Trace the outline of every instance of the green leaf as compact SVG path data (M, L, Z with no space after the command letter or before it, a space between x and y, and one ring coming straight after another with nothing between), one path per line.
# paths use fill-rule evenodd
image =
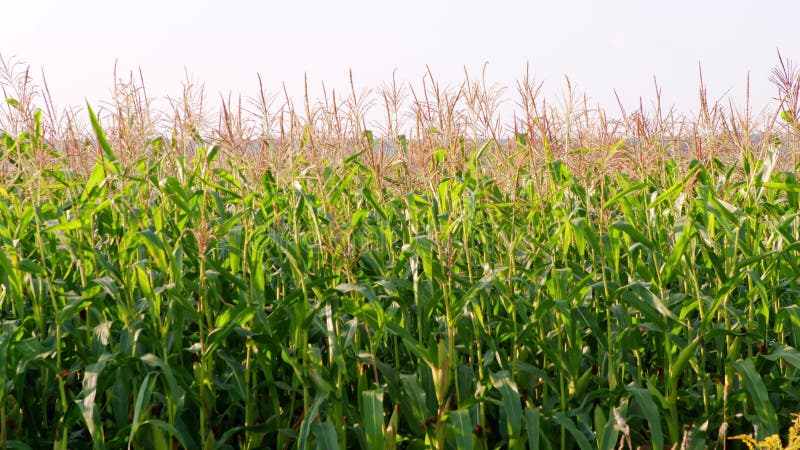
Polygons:
M769 353L760 355L760 357L771 361L776 361L781 359L798 369L800 369L800 351L797 350L789 346L783 345L779 343L775 343L771 345L773 350Z
M139 420L146 404L149 403L157 378L157 373L149 372L145 377L140 386L135 405L132 423L128 441L128 446L131 447L136 433L141 425Z
M39 264L27 258L23 258L25 259L20 260L18 265L20 270L27 273L43 276L47 276L47 273L43 267Z
M85 203L87 201L96 197L101 191L101 189L104 185L107 178L103 164L99 163L95 164L82 192L80 199L81 203Z
M177 438L180 445L185 448L195 447L196 445L186 433L181 431L163 420L151 418L141 423L141 425L150 425L168 433L169 434Z
M562 413L560 412L554 414L554 419L556 423L564 427L570 434L579 446L581 450L593 450L593 447L590 443L585 434L578 429L573 421Z
M359 285L348 283L344 283L336 286L335 289L340 292L345 293L352 292L356 292L360 294L368 300L376 302L378 301L378 297L371 288Z
M540 435L541 431L540 416L539 408L525 408L525 414L526 426L529 450L539 450L540 446Z
M664 268L664 275L662 279L662 285L669 284L675 276L679 265L687 249L689 243L695 234L695 230L691 216L688 216L685 223L680 230L680 234L668 258Z
M494 139L488 139L478 150L473 152L470 159L470 163L473 168L477 168L478 164L482 160L483 156L490 146L494 141Z
M43 230L45 232L64 231L68 231L81 228L82 224L80 220L72 220L65 222L60 222L54 225L48 227Z
M414 416L427 418L433 411L429 410L426 392L424 388L420 384L416 376L412 374L404 374L400 376L404 397L408 404ZM432 393L433 389L430 390Z
M662 313L667 309L654 293L644 287L639 283L633 283L633 284L621 287L615 292L614 296L619 298L640 312L648 322L652 323L662 331L667 328L666 314Z
M179 180L175 176L170 176L166 178L164 185L164 192L168 194L169 198L181 209L188 214L192 214L192 208L189 202L189 197L188 195L181 185Z
M435 163L440 164L444 161L445 158L447 153L446 149L442 148L435 150L433 154L433 159Z
M510 375L506 370L491 374L491 381L494 388L500 391L504 411L507 417L509 438L520 438L522 415L521 400L516 383L511 379Z
M312 424L317 421L317 418L319 414L319 410L322 404L327 398L329 394L328 392L321 392L316 394L314 401L309 411L306 415L301 424L298 437L298 448L301 450L305 450L307 447L307 441L311 430ZM334 440L336 435L334 429ZM319 442L317 446L319 447Z
M452 423L456 440L456 444L459 449L473 449L473 425L469 410L463 409L460 410L449 412L449 417Z
M773 189L791 193L795 193L800 192L800 184L794 183L779 182L763 181L756 181L755 186L760 187Z
M650 393L647 389L639 388L629 386L625 389L632 394L641 408L649 425L650 433L650 442L653 444L654 450L662 450L664 446L663 436L659 411L657 405L653 400Z
M654 245L652 241L645 236L642 232L633 225L629 223L625 222L617 222L611 225L612 228L618 229L627 234L635 241L643 245L648 249L653 249Z
M335 426L329 420L320 424L313 424L312 429L316 442L316 450L338 450L339 448Z
M104 441L103 430L100 421L98 406L96 402L98 383L100 375L109 361L116 357L112 354L104 353L96 362L86 367L83 379L83 384L81 394L76 401L81 411L89 432L95 445L101 445Z
M683 189L686 184L702 167L701 165L694 165L679 182L676 183L656 197L648 206L648 208L654 208L663 202L667 200L674 194L679 191Z
M595 407L594 417L595 415L595 428L598 440L598 450L613 450L616 445L619 432L616 421L614 417L606 417L603 411L600 407ZM613 410L609 413L613 414Z
M68 305L63 308L58 314L58 323L62 323L62 324L77 314L91 305L92 303L91 299L85 299L81 297L76 297L71 299Z
M647 187L647 184L641 182L632 185L622 190L607 201L602 207L604 209L608 208L616 203L623 198L627 197L631 193L641 190Z
M370 390L362 392L363 410L362 416L368 447L372 449L381 449L385 448L384 430L383 390Z
M97 138L106 160L111 163L108 167L115 169L115 173L119 173L119 169L117 165L117 159L111 148L103 130L95 113L87 101L87 107L89 112L91 124Z
M148 366L158 368L164 376L167 382L168 394L175 399L181 399L184 395L184 389L179 385L172 367L156 356L151 352L140 357L140 360ZM184 436L184 440L188 442L190 439L186 436Z
M697 336L689 345L682 349L677 358L674 362L670 370L668 377L668 383L672 386L677 386L677 381L686 367L700 344L702 340L701 336Z
M761 440L771 435L778 434L779 430L779 425L777 415L769 398L769 394L765 384L761 377L758 373L751 358L734 362L733 361L732 365L742 378L744 386L748 393L757 414L758 434L757 439Z

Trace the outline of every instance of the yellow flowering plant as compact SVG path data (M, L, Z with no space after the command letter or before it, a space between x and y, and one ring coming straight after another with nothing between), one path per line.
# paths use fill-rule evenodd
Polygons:
M783 443L778 435L772 435L759 442L750 435L737 435L730 438L740 440L746 444L750 450L796 450L800 449L800 414L794 414L795 418L794 422L789 431L787 446L783 448Z

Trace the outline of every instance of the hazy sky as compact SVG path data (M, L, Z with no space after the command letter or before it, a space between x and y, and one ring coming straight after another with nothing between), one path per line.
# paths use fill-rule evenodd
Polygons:
M800 59L799 1L760 2L739 0L605 1L420 1L235 1L122 1L4 0L1 4L0 55L30 63L38 79L42 67L58 106L109 97L115 60L121 75L141 67L151 96L178 96L186 69L205 85L211 100L224 91L252 95L257 87L256 72L261 74L269 90L278 90L283 80L293 96L300 98L304 72L314 87L324 80L328 87L345 89L348 69L352 69L357 85L372 88L389 79L396 68L399 79L418 83L428 64L440 83L461 81L465 66L475 76L488 61L488 79L511 87L522 76L527 62L550 96L564 88L565 74L595 101L615 109L614 88L630 107L642 95L647 102L654 98L653 75L657 77L666 101L685 111L696 110L700 63L712 98L727 94L739 103L744 97L746 76L750 72L752 101L757 106L765 105L776 92L768 80L770 70L777 62L777 49L787 58Z

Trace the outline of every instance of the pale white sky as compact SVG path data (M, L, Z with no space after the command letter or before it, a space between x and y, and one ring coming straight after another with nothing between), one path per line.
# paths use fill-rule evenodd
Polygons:
M727 94L742 103L748 71L750 75L753 105L764 106L776 93L768 78L779 48L784 57L800 60L800 2L794 0L763 2L737 0L607 1L444 1L428 0L388 1L345 0L339 1L185 1L155 0L125 1L1 0L0 54L30 63L37 77L43 67L58 106L107 98L112 84L114 61L118 60L120 74L141 68L151 96L179 96L185 68L206 85L210 100L216 101L220 92L253 95L257 88L256 72L262 75L269 90L278 91L283 80L293 96L300 99L304 72L315 87L323 80L329 88L344 89L350 67L359 86L373 88L390 79L395 68L400 79L418 84L427 63L440 83L461 81L465 65L475 76L488 61L488 80L510 86L522 76L527 62L549 97L563 89L565 73L598 103L615 110L614 89L618 91L630 109L641 95L648 101L654 98L653 75L657 77L666 101L684 111L696 110L700 62L712 98Z

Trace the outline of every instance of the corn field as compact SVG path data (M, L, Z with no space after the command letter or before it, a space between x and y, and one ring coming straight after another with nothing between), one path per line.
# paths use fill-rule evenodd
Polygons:
M723 155L669 157L665 150L646 164L630 140L573 149L537 120L508 139L449 139L449 146L436 146L442 127L422 138L399 136L391 143L397 156L408 155L410 145L432 149L420 159L389 163L392 155L368 129L356 128L353 152L326 159L319 129L305 125L286 132L296 152L282 164L255 167L230 152L236 142L188 136L188 142L159 138L146 141L135 159L128 154L117 122L107 129L88 107L92 135L87 171L78 170L48 136L41 109L31 115L28 128L2 134L3 185L0 191L0 449L56 448L251 449L262 448L491 449L742 448L731 436L746 434L760 440L787 432L800 405L800 186L790 147L776 139L756 148L746 143ZM780 120L797 127L789 112Z

